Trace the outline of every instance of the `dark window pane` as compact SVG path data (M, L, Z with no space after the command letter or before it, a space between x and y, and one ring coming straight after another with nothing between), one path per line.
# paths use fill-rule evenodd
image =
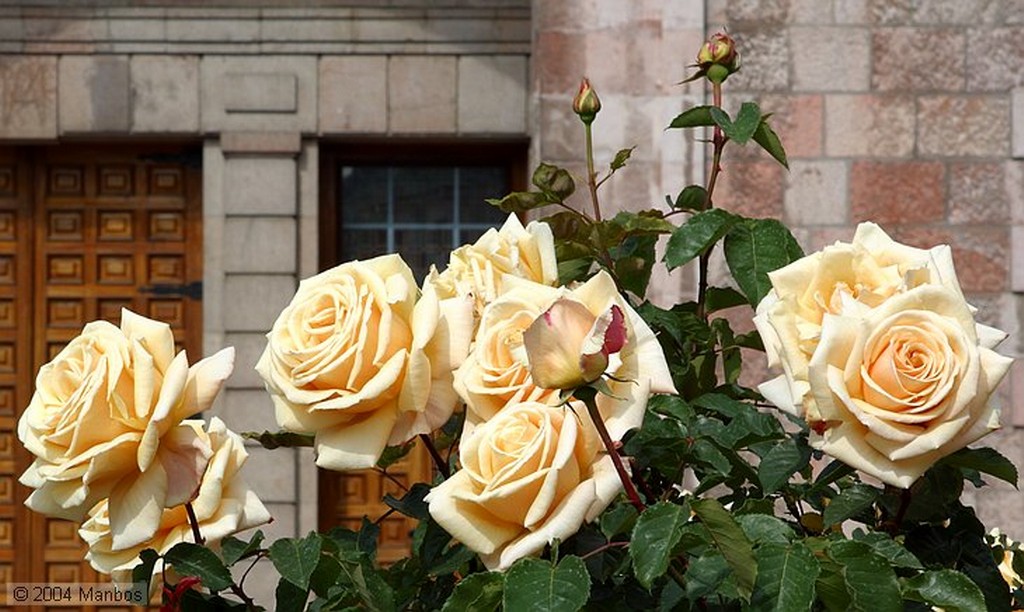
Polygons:
M473 243L488 230L486 229L461 229L459 236L459 243L460 245Z
M506 169L497 167L463 167L459 169L460 179L460 222L465 223L491 223L500 224L506 215L496 208L484 201L489 198L501 198L509 192Z
M387 168L371 166L359 167L346 166L341 168L342 180L341 213L339 217L342 224L361 223L385 223L387 219Z
M453 214L454 198L454 170L449 167L415 167L413 168L395 168L393 172L395 203L394 215L396 223L451 223Z
M451 232L447 230L396 230L395 235L395 249L411 267L418 283L424 278L431 264L437 265L439 269L443 269L447 262L447 258L451 248Z
M346 229L340 233L341 261L346 261L356 259L364 260L388 253L387 236L386 230L372 230Z

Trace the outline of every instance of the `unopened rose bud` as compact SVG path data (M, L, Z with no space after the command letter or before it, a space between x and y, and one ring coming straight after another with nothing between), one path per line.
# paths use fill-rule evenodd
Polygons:
M736 48L735 41L729 36L723 33L716 33L704 43L697 55L697 64L701 72L712 82L721 83L731 74L740 68L740 58Z
M584 123L589 124L592 122L601 108L601 103L596 93L590 84L588 78L583 78L581 82L579 90L573 102L573 110L581 119Z

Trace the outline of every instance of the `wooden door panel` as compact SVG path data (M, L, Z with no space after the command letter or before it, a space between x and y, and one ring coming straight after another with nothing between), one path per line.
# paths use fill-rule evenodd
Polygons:
M201 224L201 173L198 154L186 155L181 147L61 146L48 148L0 150L0 575L4 570L4 476L4 433L13 432L15 419L30 399L35 371L63 348L90 320L105 319L119 325L122 307L170 323L179 349L186 349L192 362L201 357L201 301L172 292L173 288L201 282L202 247ZM26 582L91 582L99 578L83 559L85 549L78 536L76 523L47 518L27 511L21 504L29 492L18 484L15 498L13 540L17 555L16 580ZM9 160L17 176L15 196L4 191L5 162ZM5 308L13 309L20 324L12 331L4 327ZM26 467L31 458L11 440L19 455L16 475ZM4 227L13 218L16 236L9 236ZM4 401L11 401L10 418L3 411ZM5 273L17 282L17 291L5 279ZM5 362L18 364L8 375ZM6 388L10 387L11 400L3 399Z

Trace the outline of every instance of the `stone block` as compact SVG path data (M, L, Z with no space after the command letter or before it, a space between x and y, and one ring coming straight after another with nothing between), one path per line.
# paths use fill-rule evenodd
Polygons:
M295 451L291 449L281 449L269 450L259 447L248 447L249 456L246 462L243 474L245 479L264 503L285 502L296 502L296 462Z
M539 80L539 90L542 94L571 95L575 92L586 69L586 48L587 35L581 32L547 31L541 30L537 33L535 53L530 57L534 63L534 70Z
M528 62L526 56L463 56L458 59L458 79L457 121L459 133L503 133L526 134L527 94L529 87L527 80Z
M278 431L279 427L276 422L274 405L268 393L262 389L227 389L224 393L225 399L217 414L233 431ZM232 380L243 365L236 361L236 373L232 375Z
M296 221L293 217L228 217L224 223L224 271L230 272L296 273L296 245L298 241Z
M297 526L296 505L292 503L271 502L265 504L273 519L272 523L260 527L266 536L265 541L272 542L277 539L300 537L301 534L297 533ZM268 578L275 587L280 575L274 573L272 578ZM262 601L275 601L273 594L273 589L269 589L271 597ZM248 592L248 584L254 577L250 577L246 583ZM289 452L278 450L274 452ZM269 569L273 572L273 566Z
M849 210L847 199L847 172L846 161L802 161L794 160L790 166L784 199L785 217L788 222L799 226L810 225L837 225L847 223Z
M382 133L387 131L387 58L383 56L344 56L340 57L322 57L319 63L319 123L321 132L325 134L340 133Z
M261 394L265 383L255 370L255 366L267 345L266 333L258 332L253 333L233 333L225 335L222 343L227 346L234 346L236 353L234 370L226 385L232 389L260 389ZM260 403L269 405L269 399Z
M183 15L179 18L168 19L165 26L168 40L179 41L243 42L260 40L260 21L256 19L236 18L214 19L205 17L196 19L193 12L191 15Z
M966 162L949 164L949 222L955 224L983 224L1002 225L1010 222L1010 207L1007 195L1003 164L996 162L983 162L977 163Z
M1011 291L1018 293L1024 293L1024 225L1013 225L1011 228L1011 259L1012 263L1011 276ZM1020 384L1024 387L1024 379Z
M240 331L261 332L265 333L271 329L272 325L294 294L297 284L294 275L283 275L253 274L239 275L226 275L223 292L222 328L227 332Z
M1017 87L1012 90L1011 95L1011 151L1014 158L1024 158L1024 87Z
M389 128L392 133L450 133L456 130L456 58L444 56L392 56L388 63L388 108Z
M918 112L918 155L951 156L1006 157L1010 150L1010 114L1009 101L1005 95L969 96L938 95L920 97L917 104Z
M872 221L884 225L934 222L943 221L945 214L945 169L943 164L936 162L883 162L865 161L853 163L850 178L850 203L853 222Z
M872 63L871 82L873 89L884 91L962 91L966 85L965 65L963 59L966 47L966 41L963 29L905 27L879 29L872 31L871 44Z
M224 107L227 112L249 112L294 113L297 109L297 80L295 74L285 73L272 73L268 74L252 73L229 73L225 75Z
M970 69L967 75L967 90L972 91L985 91L1002 92L1014 87L1024 85L1024 26L1004 27L971 28L967 30L967 53Z
M754 22L759 24L786 25L790 19L790 0L733 0L727 3L726 16L730 22Z
M1012 418L1012 423L1016 428L1024 427L1024 361L1018 358L1013 364L1009 376L1011 380Z
M317 59L313 56L217 56L207 55L200 61L200 95L202 111L202 129L207 132L238 131L284 131L315 133L317 126ZM233 90L233 85L240 85L238 76L242 76L241 82L251 88L260 83L272 83L276 90L264 100L264 93L257 91L241 96ZM294 82L294 105L288 102L289 83Z
M134 133L198 133L200 120L199 91L199 58L194 56L137 55L131 58L130 69L132 104L132 123L131 128Z
M738 90L748 90L768 92L782 92L790 89L790 77L791 67L789 30L781 26L741 26L730 30L741 50L743 69L730 77L729 86Z
M870 84L870 32L865 28L806 26L796 26L789 29L790 45L794 91L867 91Z
M865 156L880 157L908 157L914 152L915 134L915 103L913 97L892 95L850 95L837 94L825 96L825 154L831 157Z
M120 18L112 17L107 20L109 31L109 38L114 41L163 41L167 40L166 20L156 17L142 17L134 18L128 17Z
M225 160L224 182L223 186L225 203L224 210L229 215L295 215L297 208L297 172L295 158L289 158L258 156L230 157Z
M221 136L221 148L225 154L252 154L297 155L301 150L301 135L297 132L223 132Z
M723 169L714 195L715 205L728 210L745 216L757 218L782 218L784 209L784 168L773 160L728 160L723 161Z
M0 138L16 140L24 139L35 140L41 139L48 140L55 139L57 135L57 58L53 56L0 56Z
M1024 225L1024 162L1012 159L1004 162L1004 170L1006 194L1009 201L1011 222L1015 225Z
M58 72L59 84L58 108L60 132L64 134L99 133L122 133L128 131L130 118L129 67L127 56L64 56L60 59Z
M760 103L762 112L773 113L770 122L773 129L779 136L784 146L789 159L821 157L823 147L824 109L824 97L820 95L786 95L770 94L762 97Z

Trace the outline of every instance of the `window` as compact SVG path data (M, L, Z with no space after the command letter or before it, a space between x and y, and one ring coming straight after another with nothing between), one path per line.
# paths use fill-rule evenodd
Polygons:
M413 147L384 148L371 155L366 151L357 156L347 156L340 150L331 169L336 181L333 211L333 246L323 266L354 259L365 259L387 253L400 252L418 279L422 279L433 264L443 268L452 249L475 240L489 228L500 226L506 215L484 201L522 188L522 172L525 147L476 145L465 148L424 145Z

